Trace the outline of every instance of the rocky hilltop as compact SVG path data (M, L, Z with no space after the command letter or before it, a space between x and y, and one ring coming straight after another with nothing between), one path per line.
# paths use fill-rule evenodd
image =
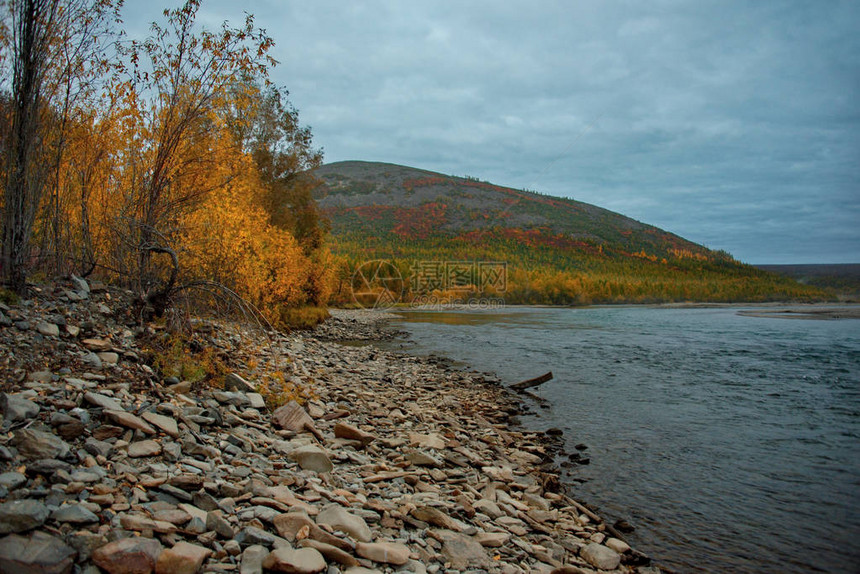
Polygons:
M236 369L216 385L165 378L147 362L142 342L157 326L139 327L128 314L128 293L80 282L42 287L30 300L0 305L0 351L2 434L0 442L0 573L256 573L481 572L659 572L590 509L564 495L553 461L560 443L547 434L514 429L509 418L519 411L518 401L495 381L477 373L451 370L432 360L393 354L371 346L343 346L330 339L372 337L378 314L339 312L321 331L301 334L267 334L225 321L197 321L195 340L231 358ZM304 405L292 400L270 410L255 381L242 376L241 365L277 370L306 391Z

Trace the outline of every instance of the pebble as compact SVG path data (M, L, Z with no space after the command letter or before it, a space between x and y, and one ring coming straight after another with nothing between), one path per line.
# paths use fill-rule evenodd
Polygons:
M606 536L602 521L589 518L557 488L558 473L544 463L556 454L550 436L513 427L509 417L520 409L518 401L485 375L451 370L436 360L397 355L371 347L340 346L327 340L342 338L379 338L378 314L334 311L334 319L312 333L262 335L225 321L194 331L199 343L234 361L222 389L167 379L153 384L159 375L140 358L148 356L132 329L155 338L165 334L161 329L129 327L121 321L126 303L122 291L101 289L75 301L64 293L82 291L72 286L63 288L63 313L44 300L5 311L12 321L65 326L63 336L45 336L37 330L0 329L0 340L46 370L23 372L0 398L0 411L13 439L0 447L0 571L110 573L152 572L261 574L265 572L405 572L441 574L484 570L495 574L548 573L562 565L585 572L608 566L627 574L646 562L622 540ZM276 371L308 397L293 395L272 413L265 402L284 400L256 388L261 376ZM245 365L259 365L245 377ZM74 338L68 326L80 326Z

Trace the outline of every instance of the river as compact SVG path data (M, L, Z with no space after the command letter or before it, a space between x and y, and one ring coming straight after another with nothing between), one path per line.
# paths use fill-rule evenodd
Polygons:
M549 402L550 409L537 408L522 422L530 428L562 428L571 453L579 442L587 445L588 465L572 464L563 475L572 495L597 506L610 521L623 518L637 528L628 541L668 570L680 572L859 572L860 563L860 320L793 320L739 315L735 308L671 308L624 306L569 309L515 308L475 311L404 311L396 325L409 333L409 352L442 354L482 371L492 371L509 384L552 370L556 378L534 391Z

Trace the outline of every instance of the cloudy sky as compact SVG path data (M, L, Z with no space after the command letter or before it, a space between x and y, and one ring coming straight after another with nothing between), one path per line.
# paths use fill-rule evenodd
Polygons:
M327 162L355 159L403 164L587 201L666 229L750 263L860 262L860 2L828 0L792 1L675 0L624 1L398 0L359 1L307 0L204 0L199 20L211 28L226 19L239 24L248 10L276 41L274 80L288 89L304 123L310 125ZM128 0L125 19L131 30L158 17L165 3Z

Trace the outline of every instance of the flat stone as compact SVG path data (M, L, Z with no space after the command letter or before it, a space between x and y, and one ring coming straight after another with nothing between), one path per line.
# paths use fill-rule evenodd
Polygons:
M162 452L161 444L153 440L144 440L142 441L137 441L129 444L127 452L129 457L136 458L155 456Z
M0 487L6 488L8 490L13 490L27 483L27 477L23 474L16 472L6 472L1 474L0 475Z
M180 474L172 477L168 479L168 484L189 492L195 492L204 486L204 478L202 475L192 474Z
M446 444L442 437L435 433L424 434L411 432L410 431L409 436L410 445L415 446L440 450L445 448Z
M354 440L359 442L364 446L366 446L375 440L375 436L362 430L357 427L341 422L335 425L334 430L335 437L350 440Z
M50 477L50 476L59 471L71 472L72 466L66 462L54 459L38 459L40 460L35 460L28 464L26 470L27 474L36 474Z
M201 567L203 563L212 553L210 549L183 541L176 543L173 547L165 550L159 555L156 565L156 574L196 574Z
M152 519L147 516L133 513L120 514L120 524L124 529L142 532L152 530L150 531L166 534L170 534L176 531L177 527L173 524L168 522Z
M406 459L417 466L438 467L436 468L443 466L442 460L428 453L418 450L407 452L406 455Z
M252 526L246 526L234 536L234 540L242 546L259 545L270 547L275 546L278 539L279 538L263 529Z
M0 572L12 574L69 574L72 570L77 552L60 539L42 531L36 531L26 537L13 534L0 539Z
M264 397L260 394L255 392L247 392L246 395L249 401L251 407L262 411L267 408Z
M104 456L105 458L109 458L113 452L114 448L112 444L105 441L99 440L93 437L88 437L84 444L84 449L90 454L94 456Z
M39 371L30 372L27 376L27 380L36 382L45 383L51 383L53 380L53 373L49 370L43 370Z
M110 341L104 339L90 338L86 338L81 341L81 344L86 348L91 351L109 351L112 347Z
M117 364L119 361L119 354L115 352L101 352L96 354L104 364Z
M252 545L245 549L242 554L239 570L240 574L262 574L263 568L263 562L269 553L268 549L260 545Z
M604 541L604 544L608 547L620 554L623 554L631 550L631 547L625 542L617 538L612 537Z
M36 329L41 335L48 336L59 337L59 329L58 325L52 323L44 322L40 322L36 324Z
M294 541L299 530L306 526L310 529L314 526L316 526L312 519L304 512L290 512L282 514L275 518L273 522L280 536L290 541Z
M149 411L142 413L141 418L164 432L174 438L179 437L179 431L177 421L170 417Z
M360 556L378 563L397 565L402 565L407 563L411 552L409 548L403 544L390 542L382 542L370 543L360 542L356 544L356 553Z
M131 537L117 540L100 547L93 551L92 562L109 574L148 574L154 571L158 559L162 551L162 544L156 539L140 537Z
M86 425L79 421L74 421L58 426L56 430L59 436L68 441L73 441L84 433L86 429Z
M39 501L31 499L23 499L0 503L0 534L17 533L26 531L41 526L48 517L49 511L46 505Z
M123 411L125 410L119 401L111 397L99 393L91 392L86 392L84 395L84 400L94 406L106 409L118 411Z
M330 505L321 511L316 518L317 524L324 524L329 526L333 529L342 531L348 534L356 540L369 543L372 539L372 533L364 519L349 512L339 505Z
M327 566L325 559L316 549L310 548L293 549L291 548L283 547L274 550L264 559L262 565L264 569L276 572L283 572L289 574L314 574L325 570Z
M12 442L18 449L19 455L26 459L59 459L66 458L70 452L70 448L68 444L59 437L51 433L33 429L20 429L15 432Z
M443 539L443 544L441 552L447 561L451 563L451 568L458 570L463 570L467 568L482 568L486 569L490 567L491 562L486 552L481 544L472 537L454 532L443 530L434 532L438 538Z
M437 508L426 506L419 506L411 512L413 517L429 524L457 532L461 532L463 528L461 524Z
M102 412L106 417L115 423L135 430L139 430L147 434L156 434L155 429L142 419L131 413L110 409L106 409Z
M619 565L621 556L616 551L603 545L592 542L585 546L580 552L580 556L590 564L596 568L604 570L613 570Z
M308 431L314 434L318 434L313 424L313 420L301 406L297 402L293 400L275 410L272 414L272 421L275 426L295 432L303 432Z
M480 499L474 503L474 507L477 511L487 515L492 519L496 519L505 515L505 514L496 503L485 499Z
M361 565L356 558L349 553L335 546L309 538L301 540L298 544L301 548L313 548L321 553L327 562L334 562L347 567L357 566Z
M2 393L0 396L0 413L2 413L4 425L8 426L18 422L28 421L37 416L40 411L40 406L36 403L23 397L14 394Z
M76 524L89 524L99 522L99 517L91 511L79 504L74 503L63 505L51 514L51 518L58 522Z
M325 451L318 447L313 445L309 445L299 447L290 452L289 456L292 460L296 461L303 470L310 470L319 473L331 472L333 469L333 465Z
M176 525L181 525L191 521L192 516L186 512L177 508L172 508L168 509L158 510L152 513L152 517L154 520L167 522Z
M250 406L250 401L243 392L215 391L212 396L220 403L232 405L240 408Z
M230 373L224 377L224 390L229 391L251 392L255 391L254 387L238 374L234 373Z
M495 548L500 547L507 543L512 534L499 532L480 532L474 535L474 538L481 546Z
M235 533L234 530L230 524L223 516L220 510L214 510L207 513L206 520L206 528L215 532L224 538L228 539L232 539Z

